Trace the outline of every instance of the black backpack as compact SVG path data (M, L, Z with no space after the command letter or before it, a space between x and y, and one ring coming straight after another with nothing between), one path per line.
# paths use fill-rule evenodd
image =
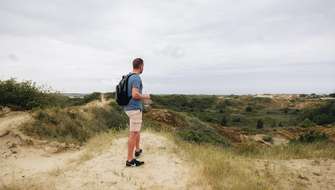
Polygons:
M128 96L128 82L129 78L135 73L133 73L126 75L122 76L122 78L118 85L116 87L116 96L115 94L116 101L120 106L124 106L128 105L129 101L131 100L132 96Z

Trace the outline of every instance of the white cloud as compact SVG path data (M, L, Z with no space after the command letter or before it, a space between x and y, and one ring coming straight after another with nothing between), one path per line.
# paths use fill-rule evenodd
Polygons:
M335 27L335 2L331 0L307 0L303 2L284 0L239 1L233 0L213 1L190 0L156 1L152 0L140 1L116 1L100 0L96 1L84 0L79 2L60 0L54 1L34 0L29 2L22 0L2 0L0 4L0 79L15 77L22 79L28 79L50 85L56 89L69 92L111 91L122 75L130 71L132 58L143 57L145 61L145 71L143 79L146 90L156 93L242 93L269 92L329 92L335 90Z

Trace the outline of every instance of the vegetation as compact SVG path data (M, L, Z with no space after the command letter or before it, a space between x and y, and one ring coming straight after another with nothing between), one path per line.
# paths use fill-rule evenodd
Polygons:
M97 92L84 96L84 98L70 98L63 95L57 92L52 92L49 90L45 90L41 87L38 87L35 82L27 81L19 82L14 79L10 79L8 80L0 81L0 106L4 106L9 107L14 110L30 110L34 108L62 107L80 105L82 105L94 100L100 99L101 94Z
M207 143L228 146L230 145L230 143L225 137L221 135L214 129L199 120L199 119L191 117L187 117L187 126L180 129L177 134L180 137L184 140L196 143Z
M174 95L152 96L154 109L144 114L144 121L145 127L170 134L191 160L198 162L201 167L197 168L202 178L199 183L210 184L213 189L265 189L273 184L274 170L268 168L266 175L257 173L253 164L260 159L276 159L280 160L291 159L326 158L335 159L334 143L329 135L324 132L319 132L315 129L323 125L329 128L335 124L335 100L314 100L320 96L302 94L298 97L289 99L276 99L248 96L216 96ZM27 123L22 129L24 133L42 139L55 140L60 142L82 144L88 141L92 142L78 162L84 161L93 157L95 152L99 152L105 149L108 142L121 130L127 127L127 118L122 109L113 100L108 107L98 107L78 106L101 98L101 94L97 92L87 95L82 98L69 98L57 93L44 90L31 81L19 82L11 79L6 81L0 81L0 105L17 109L28 110L33 109L33 115L34 119L31 123ZM261 133L266 135L262 136L263 144L252 140L246 140L233 144L232 138L222 129L239 129L238 135ZM276 140L271 132L286 129L293 134L296 130L299 135L287 144L268 146ZM106 99L113 99L115 93L108 93L104 95Z
M153 129L157 131L165 131L172 132L176 136L181 139L193 143L202 144L206 143L218 145L223 146L229 146L230 142L225 137L221 135L213 128L195 117L191 117L187 115L180 113L172 111L167 111L169 112L155 113L147 114L145 118L145 127Z
M267 136L263 136L262 140L263 138L264 141L272 143L273 141L273 139L271 135L266 135Z
M258 129L262 129L264 125L262 120L260 118L257 122L256 128Z
M127 122L127 118L123 112L115 105L108 109L100 108L89 108L85 109L76 107L65 109L57 108L52 108L40 110L36 111L34 115L35 121L26 125L23 130L26 134L39 137L39 138L55 140L62 142L81 144L87 141L91 137L95 135L100 132L106 131L110 129L118 130L126 128Z
M116 98L115 97L115 92L106 92L108 93L104 93L104 95L107 100L112 99Z
M198 144L186 143L177 139L178 148L182 148L183 152L190 157L188 158L199 165L198 172L202 179L198 179L198 183L202 185L209 184L212 189L267 189L275 184L278 188L278 181L280 181L284 174L279 173L274 167L267 167L264 173L260 172L259 165L263 163L266 165L267 160L274 159L278 160L295 159L310 159L327 158L334 159L335 157L334 144L323 142L303 144L304 143L292 143L285 145L265 147L253 142L248 142L232 147L227 147L223 148L208 144Z
M64 106L67 102L67 98L63 96L58 93L52 93L48 91L36 86L36 84L30 81L18 82L14 79L9 79L11 80L0 81L0 106L6 106L12 108L12 109L25 110L31 109L37 107L41 107L56 106L56 105L60 106Z
M241 96L214 96L198 95L163 95L161 96L152 96L154 108L161 108L173 110L177 112L184 113L190 116L199 118L201 121L224 126L256 128L279 127L292 127L297 126L308 127L316 125L323 125L335 123L335 100L321 100L315 95L301 95L298 97L290 99L282 98L278 98L275 100L265 97ZM296 107L297 104L305 105L300 108ZM316 100L321 103L316 104Z
M302 134L296 139L291 142L296 143L298 142L301 143L308 143L323 142L328 141L329 137L324 133L318 132L313 130L311 131L310 131L306 133Z
M319 125L322 125L335 123L335 101L333 100L332 100L324 103L320 106L304 110L304 111L301 116L301 118L307 118L311 121Z

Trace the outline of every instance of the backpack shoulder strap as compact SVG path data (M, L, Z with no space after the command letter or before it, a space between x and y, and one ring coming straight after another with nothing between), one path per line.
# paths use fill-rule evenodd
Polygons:
M131 73L127 75L126 76L126 82L125 80L126 84L126 92L128 92L128 82L130 77L136 73ZM130 97L131 97L131 96L130 95Z

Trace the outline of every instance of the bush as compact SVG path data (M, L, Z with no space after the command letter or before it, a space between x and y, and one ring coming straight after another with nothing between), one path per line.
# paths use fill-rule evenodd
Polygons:
M32 136L36 136L42 139L47 139L56 140L61 142L74 143L81 144L85 142L91 137L100 132L105 131L112 129L117 130L126 128L127 124L127 117L121 112L117 109L113 107L109 111L102 108L92 108L82 111L77 108L66 109L54 108L36 111L34 115L35 121L32 123L26 125L23 129L25 133Z
M304 128L316 126L314 125L316 124L309 119L307 117L304 121L299 124L300 127L304 127Z
M51 93L50 91L44 90L40 87L37 87L36 84L30 81L18 82L14 79L9 79L11 80L0 81L0 106L6 106L18 110L27 110L38 107L42 108L52 106L65 106L69 98L66 97L58 93Z
M251 106L247 106L245 109L246 112L252 112L252 107Z
M262 120L260 119L258 120L257 121L256 128L258 129L262 129L264 126L264 124Z
M220 124L224 126L228 125L228 117L224 115L222 115L221 119Z
M334 123L335 121L335 116L333 115L331 115L323 113L322 114L316 115L312 117L312 120L316 123L320 125L329 124Z
M283 127L284 126L282 122L279 122L278 127Z
M207 128L200 128L193 127L189 128L183 129L177 132L178 136L182 138L182 140L183 140L196 143L204 143L217 144L225 146L229 146L230 143L229 143L227 139L226 139L215 131L214 129L206 127Z
M94 92L90 94L84 96L83 101L84 103L88 103L95 100L100 100L101 96L101 93L99 92Z
M115 92L106 92L108 93L104 93L104 97L108 100L111 99L115 99Z
M264 141L272 143L273 141L273 139L271 135L266 135L262 137L262 141L263 139Z
M222 120L223 117L225 117L222 113L214 112L193 112L189 115L195 116L201 120L202 121L207 122L220 124Z
M237 123L241 122L243 117L243 115L237 114L233 114L231 117L231 121Z
M305 120L307 118L317 124L320 125L330 124L335 123L335 102L333 99L332 101L328 101L317 108L307 109L302 112L300 116L301 120Z
M210 107L214 105L217 100L217 96L209 96L183 95L165 95L161 96L153 95L151 97L154 103L153 106L156 107L163 107L172 109L176 111L197 111L201 112Z
M296 139L290 142L294 142L297 143L295 142L306 143L313 143L317 142L328 141L329 137L324 133L319 132L315 131L309 131L309 132L299 135L300 136Z

